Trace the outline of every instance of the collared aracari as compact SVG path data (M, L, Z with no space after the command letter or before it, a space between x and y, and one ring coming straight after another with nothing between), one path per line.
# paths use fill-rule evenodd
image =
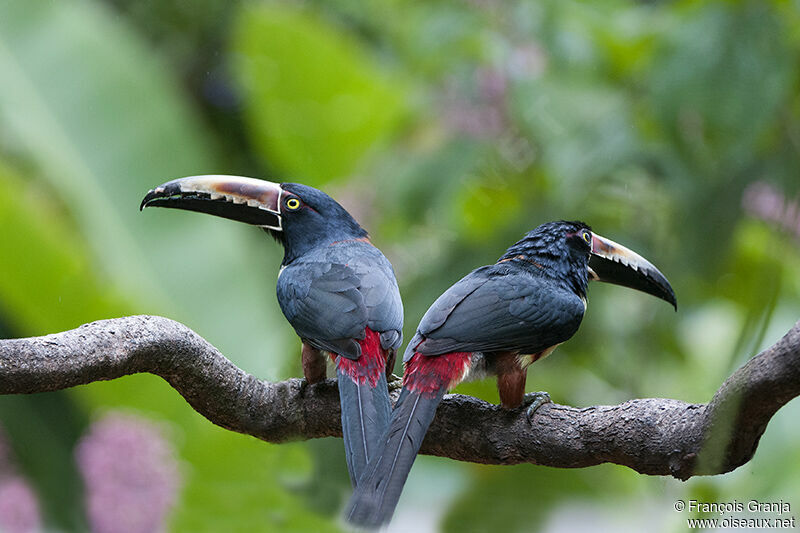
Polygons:
M515 244L494 264L478 268L452 286L434 302L422 319L405 352L403 386L380 453L373 455L346 510L346 519L354 525L373 528L389 522L419 448L444 394L468 376L496 375L502 407L512 409L533 401L528 417L542 401L550 401L545 392L525 395L526 366L545 356L577 332L586 308L586 290L590 280L606 281L634 288L665 300L677 308L674 292L666 279L651 263L632 251L596 234L585 223L559 221L540 225Z
M309 385L324 380L326 373L325 352L335 364L339 388L345 453L351 481L355 485L388 427L391 409L387 386L387 376L392 370L396 352L402 341L403 308L393 268L381 252L369 242L367 233L343 207L326 194L312 187L293 183L277 183L236 176L210 175L182 178L168 182L149 191L143 200L140 209L152 206L192 210L260 226L284 246L284 254L277 280L277 298L284 315L302 340L302 369Z

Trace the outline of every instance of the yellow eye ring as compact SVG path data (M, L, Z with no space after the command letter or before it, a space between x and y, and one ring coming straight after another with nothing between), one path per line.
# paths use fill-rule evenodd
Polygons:
M300 206L300 201L296 198L290 198L286 200L285 204L287 208L291 210L295 210L299 208Z
M583 233L583 237L584 241L588 244L591 244L592 239L588 231Z

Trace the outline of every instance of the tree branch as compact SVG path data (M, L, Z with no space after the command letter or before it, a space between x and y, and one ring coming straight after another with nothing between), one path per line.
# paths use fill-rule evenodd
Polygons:
M709 404L691 404L669 399L636 399L614 406L597 406L580 409L551 403L542 406L529 424L522 408L512 412L465 395L447 395L423 443L422 453L487 464L514 464L526 462L557 467L582 467L608 462L627 466L641 473L687 479L693 475L727 473L751 459L772 415L800 392L800 321L778 343L751 359L724 382ZM69 331L40 337L0 340L0 394L32 393L56 390L145 371L162 377L183 396L194 409L219 426L272 442L341 435L338 392L332 379L310 387L301 378L272 383L261 381L236 367L204 339L184 325L162 317L136 316L94 322Z

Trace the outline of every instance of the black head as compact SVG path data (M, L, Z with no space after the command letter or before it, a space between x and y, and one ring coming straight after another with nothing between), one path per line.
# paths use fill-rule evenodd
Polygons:
M540 225L507 250L500 261L519 259L521 264L527 263L533 271L549 277L568 287L583 298L590 280L602 281L634 288L665 300L677 308L675 295L668 281L657 268L641 256L625 247L594 233L587 224L577 221L556 221Z
M581 221L562 221L544 223L529 232L523 238L508 249L499 261L519 259L521 265L527 264L531 271L551 278L568 287L581 297L585 297L589 276L587 267L591 250L592 229Z
M282 231L267 229L285 248L284 265L314 247L337 241L367 237L367 233L341 205L324 192L309 186L295 183L281 183L281 190L280 209L283 222Z

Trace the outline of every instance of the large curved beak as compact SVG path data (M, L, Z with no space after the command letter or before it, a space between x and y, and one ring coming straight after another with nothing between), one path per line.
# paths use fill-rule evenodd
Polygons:
M673 305L677 311L676 297L670 284L663 274L651 263L638 254L623 246L601 236L594 234L592 240L592 248L589 260L589 272L591 279L621 285L647 293L662 299Z
M282 221L280 212L281 186L275 183L247 177L220 175L202 175L176 179L163 184L149 191L144 198L140 206L140 210L146 207L167 207L201 212L258 226L275 231L282 231Z

